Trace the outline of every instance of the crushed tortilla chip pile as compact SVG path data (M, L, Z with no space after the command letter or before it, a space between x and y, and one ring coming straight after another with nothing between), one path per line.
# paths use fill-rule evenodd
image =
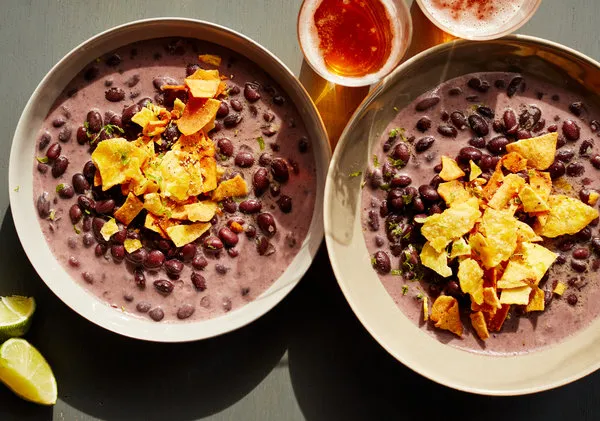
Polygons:
M124 225L129 225L143 209L147 211L144 227L172 241L178 247L194 241L210 228L210 221L219 210L217 203L227 197L239 197L248 195L247 183L239 175L229 180L218 182L223 170L216 164L214 144L207 134L213 127L220 101L216 99L227 87L217 70L198 69L195 73L186 78L183 85L163 85L161 90L187 90L189 99L187 105L177 98L171 111L150 103L133 116L132 121L142 128L142 136L133 141L117 137L100 141L92 154L92 160L97 169L94 185L106 190L118 185L126 199L125 203L115 212L114 217ZM165 141L160 136L170 124L175 124L182 134L166 153L155 153L155 146ZM114 218L104 225L102 234L107 241L119 229ZM211 64L221 63L218 56L202 55L199 60ZM141 242L134 240L125 245L129 253L142 247Z
M444 181L438 186L438 192L446 203L448 209L417 221L423 224L420 231L427 241L420 252L421 263L445 278L455 275L462 291L471 298L470 318L473 328L482 340L486 340L492 332L499 332L512 305L524 306L525 312L544 311L544 292L538 285L557 257L555 253L540 244L544 239L577 233L598 217L598 210L577 199L559 194L553 194L553 186L549 173L544 171L552 164L556 151L557 133L550 133L536 138L524 139L507 145L507 154L501 158L489 180L478 177L483 173L473 161L469 162L471 172L468 180L460 181L466 176L454 159L443 156L440 176ZM452 296L441 295L432 303L430 316L424 301L424 320L430 319L438 328L448 330L461 337L463 331L458 300ZM518 211L526 213L536 221L532 227L514 216ZM454 274L448 263L457 259L458 269ZM558 284L554 292L560 295L564 290L564 285ZM515 173L524 171L528 174L528 181Z

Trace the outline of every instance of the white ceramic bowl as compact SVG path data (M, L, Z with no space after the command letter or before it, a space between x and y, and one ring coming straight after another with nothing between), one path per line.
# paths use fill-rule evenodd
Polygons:
M9 168L9 187L11 208L18 235L25 251L37 272L53 292L70 307L85 318L109 330L129 337L162 342L179 342L203 339L228 332L250 323L271 309L289 293L308 269L323 237L322 207L326 172L331 152L323 122L309 96L295 76L281 61L259 44L236 32L221 26L197 20L173 18L160 18L133 22L111 29L92 38L75 48L54 66L37 87L27 104L18 123L12 144ZM316 201L309 232L297 255L281 277L257 299L238 309L222 316L204 321L180 323L157 323L116 311L73 280L51 253L40 229L33 199L33 185L32 162L37 134L51 106L61 91L82 68L97 57L124 45L143 40L173 36L191 37L221 45L245 56L261 66L287 93L297 108L313 141L317 173Z
M355 113L342 134L330 165L325 192L325 237L332 266L340 286L354 312L373 337L398 360L422 375L447 386L480 394L499 395L527 394L560 386L587 375L600 367L600 318L559 344L529 353L512 356L493 356L464 351L442 343L417 326L404 315L387 292L371 266L360 223L360 179L347 176L352 172L366 168L373 142L379 142L380 135L396 114L394 107L401 109L419 95L452 78L472 72L520 70L527 75L564 86L586 86L581 93L585 101L600 104L600 64L578 52L558 44L532 37L515 35L492 41L475 42L462 40L440 45L424 52L407 61L375 87Z

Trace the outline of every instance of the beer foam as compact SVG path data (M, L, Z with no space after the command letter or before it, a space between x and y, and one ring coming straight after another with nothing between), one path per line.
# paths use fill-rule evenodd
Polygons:
M517 16L524 18L522 10L525 0L498 0L479 3L471 0L421 0L422 4L433 18L455 35L467 37L492 35L506 30L513 26L513 19Z
M359 77L347 77L335 74L328 69L319 47L320 42L314 18L315 13L323 0L306 0L301 9L298 18L298 37L304 54L308 62L316 72L328 80L346 86L362 86L376 82L391 71L397 65L411 39L403 39L405 30L401 17L402 15L392 1L388 0L379 0L385 8L391 26L392 36L392 43L388 59L378 71ZM360 83L366 79L369 83ZM345 2L350 0L342 0Z

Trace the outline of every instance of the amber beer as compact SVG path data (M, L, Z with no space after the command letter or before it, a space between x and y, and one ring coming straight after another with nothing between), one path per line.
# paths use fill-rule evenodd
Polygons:
M298 20L298 34L300 45L307 60L316 72L330 81L348 86L364 86L375 82L391 71L399 62L409 43L411 30L410 16L403 1L396 2L380 0L305 0L301 8Z

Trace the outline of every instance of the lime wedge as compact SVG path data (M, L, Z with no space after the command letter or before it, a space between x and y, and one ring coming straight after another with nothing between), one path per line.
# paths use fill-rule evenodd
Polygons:
M25 334L29 328L33 314L35 310L35 302L33 298L18 296L0 297L0 342L9 338L21 336Z
M56 403L57 395L57 387L56 380L49 365L41 354L31 345L26 340L19 338L11 338L0 346L0 380L8 386L11 390L24 399L37 403L45 405L52 405Z

